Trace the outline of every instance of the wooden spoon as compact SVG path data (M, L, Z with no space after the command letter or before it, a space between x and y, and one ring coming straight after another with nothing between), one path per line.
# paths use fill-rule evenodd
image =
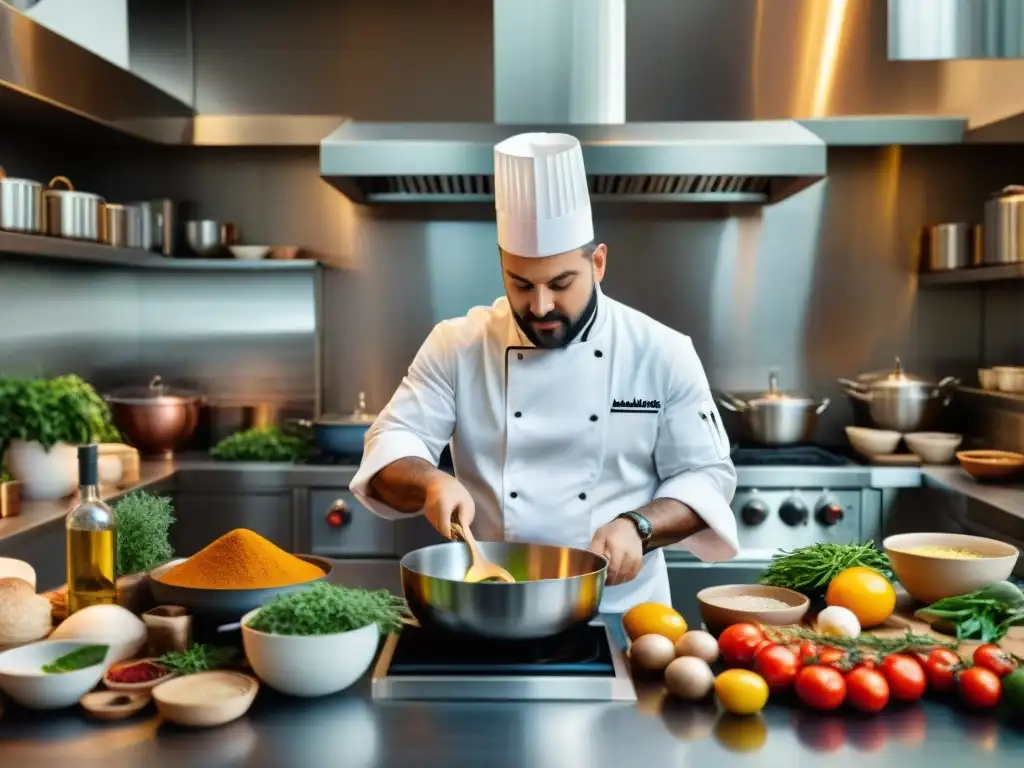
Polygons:
M480 549L470 528L462 526L458 523L452 523L451 527L454 533L464 540L470 549L471 557L471 565L464 577L464 583L477 583L485 581L496 581L506 583L515 583L514 577L506 570L486 559Z

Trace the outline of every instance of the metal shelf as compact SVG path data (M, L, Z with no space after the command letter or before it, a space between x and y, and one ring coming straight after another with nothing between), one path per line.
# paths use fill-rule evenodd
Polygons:
M262 271L285 272L309 271L315 268L319 262L312 260L297 259L287 260L265 259L252 261L229 258L167 258L142 249L112 247L107 245L34 235L5 232L0 232L0 258L17 259L28 261L50 261L148 270L183 271L236 271L257 272Z
M926 272L920 274L919 283L921 287L932 286L947 286L1019 280L1024 279L1024 262L1012 264L978 267L938 272Z

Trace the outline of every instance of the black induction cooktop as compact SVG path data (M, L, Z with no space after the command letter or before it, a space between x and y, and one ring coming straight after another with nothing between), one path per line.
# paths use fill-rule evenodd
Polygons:
M850 459L832 450L813 444L802 444L793 446L771 447L749 446L737 446L732 453L732 460L735 467L775 466L837 467L851 464Z

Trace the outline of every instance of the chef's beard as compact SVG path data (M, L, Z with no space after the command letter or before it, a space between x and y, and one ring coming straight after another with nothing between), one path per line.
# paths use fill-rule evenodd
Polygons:
M584 309L575 320L560 312L553 311L539 318L527 309L524 313L513 312L518 327L534 346L545 349L558 349L567 346L578 336L591 320L596 312L598 291L595 283L592 289L591 295ZM559 326L549 331L537 329L532 323L558 322Z

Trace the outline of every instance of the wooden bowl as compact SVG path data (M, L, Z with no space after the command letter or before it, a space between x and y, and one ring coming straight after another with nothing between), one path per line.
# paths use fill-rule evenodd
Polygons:
M159 712L164 719L179 725L195 727L213 727L225 724L241 717L249 710L259 689L259 683L254 677L233 671L210 671L180 677L152 688L151 694Z
M710 632L717 636L724 629L733 624L747 622L778 626L796 624L800 622L810 607L810 601L808 597L798 592L780 587L761 585L736 584L708 587L698 592L696 596L702 620ZM741 596L764 597L774 599L786 604L785 608L749 609L730 607L717 602L726 598L733 598Z
M333 569L332 563L327 559L308 555L296 555L301 559L315 565L324 571L324 575L310 581L278 587L255 589L209 589L175 586L159 581L162 575L185 560L186 558L173 560L151 571L149 575L149 586L156 604L183 606L192 614L218 618L228 618L237 621L239 617L262 605L274 597L302 589L317 581L327 578Z
M920 602L929 604L943 598L967 593L979 589L989 583L1008 579L1020 554L1014 546L994 539L969 535L933 532L900 534L884 538L883 547L892 564L895 575L910 595ZM958 559L915 553L908 551L921 546L949 547L968 550L982 554L981 558Z
M973 450L957 452L956 456L964 470L977 480L1000 479L1009 478L1024 469L1024 454L1007 451L995 450Z
M87 694L80 699L80 704L92 717L102 720L115 720L128 718L145 708L151 700L148 692L96 691Z
M157 663L157 658L143 658L141 659L132 659L114 664L105 673L102 681L105 686L112 691L131 692L146 692L155 687L176 677L178 673L168 670L168 674L153 680L135 683L116 682L110 679L110 673L118 668L144 662Z

